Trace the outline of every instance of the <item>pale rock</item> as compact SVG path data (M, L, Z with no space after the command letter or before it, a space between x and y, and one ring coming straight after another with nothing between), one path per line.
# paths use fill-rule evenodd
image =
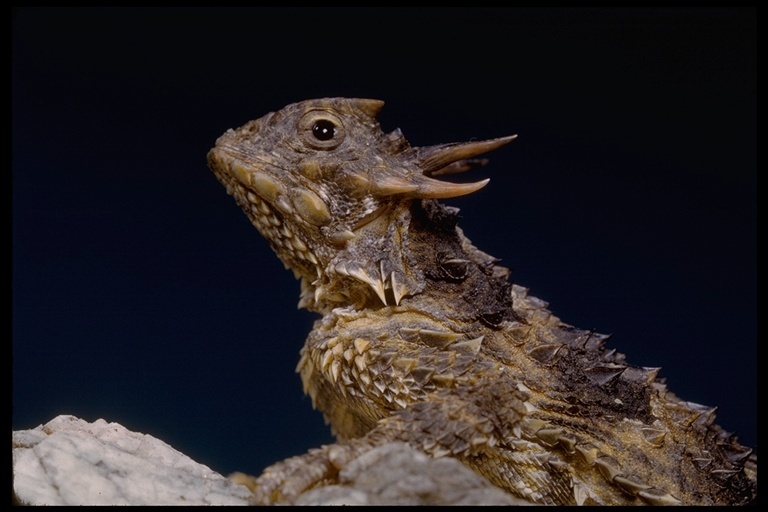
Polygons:
M149 435L132 432L117 423L108 423L101 419L91 423L72 416L62 415L34 429L12 432L14 487L18 500L29 505L246 505L251 494L248 489L197 463L165 443ZM296 504L309 505L523 505L531 504L508 495L454 459L449 458L433 459L403 443L390 443L372 449L353 460L340 470L339 483L310 490L299 496Z
M331 485L307 491L298 498L296 504L303 505L530 505L530 502L516 498L504 492L456 460L448 457L433 459L403 443L393 442L370 450L347 464L339 473L339 485Z
M243 486L235 484L203 465L197 463L165 443L149 435L131 432L117 423L108 423L101 419L90 423L72 416L62 415L37 428L13 432L12 440L13 448L14 489L18 498L24 503L32 505L245 505L251 493Z

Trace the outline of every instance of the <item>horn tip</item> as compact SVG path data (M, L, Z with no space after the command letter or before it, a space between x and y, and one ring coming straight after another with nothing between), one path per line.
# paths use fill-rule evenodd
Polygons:
M374 99L360 98L355 98L350 100L358 109L371 118L375 118L383 107L385 102L381 100Z
M513 134L508 136L502 137L498 140L503 141L503 143L508 143L513 141L518 138L518 135L517 134Z

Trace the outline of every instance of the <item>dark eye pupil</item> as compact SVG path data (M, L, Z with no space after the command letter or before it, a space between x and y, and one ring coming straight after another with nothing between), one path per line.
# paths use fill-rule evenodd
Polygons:
M317 120L312 127L312 132L315 138L321 141L325 141L329 140L333 138L336 132L336 128L335 124L330 121L326 120Z

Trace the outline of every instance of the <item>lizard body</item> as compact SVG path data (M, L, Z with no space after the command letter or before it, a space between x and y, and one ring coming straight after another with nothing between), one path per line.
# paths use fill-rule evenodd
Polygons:
M484 164L473 157L508 143L515 137L412 148L398 129L385 135L375 119L384 102L365 99L328 98L295 103L222 135L207 157L210 167L285 264L301 282L300 306L321 314L301 351L298 369L305 389L339 441L272 465L254 482L256 503L289 501L306 489L333 481L343 463L377 445L402 440L434 457L453 456L510 494L541 504L746 504L756 498L756 456L714 423L714 409L678 399L657 376L659 369L633 366L620 354L605 347L607 336L565 325L523 287L508 282L508 270L471 244L457 225L457 210L436 201L474 192L488 182L453 184L436 177Z

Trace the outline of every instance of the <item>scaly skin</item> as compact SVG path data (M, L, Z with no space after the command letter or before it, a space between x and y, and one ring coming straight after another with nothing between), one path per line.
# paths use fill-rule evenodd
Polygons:
M222 135L207 157L211 168L286 266L302 281L300 305L321 314L301 353L298 368L307 394L329 423L339 442L272 465L255 482L256 503L288 502L308 488L333 482L339 468L356 456L387 441L400 440L434 457L453 456L509 493L542 504L746 504L756 497L757 462L751 451L713 423L714 409L677 399L656 377L658 369L631 366L620 353L603 348L607 337L567 325L547 311L547 304L507 281L508 273L494 258L474 248L457 226L457 211L435 200L471 193L487 183L453 184L433 177L463 171L486 163L472 157L510 142L515 136L486 141L413 148L398 130L385 135L374 118L384 103L376 100L331 98L295 103Z

